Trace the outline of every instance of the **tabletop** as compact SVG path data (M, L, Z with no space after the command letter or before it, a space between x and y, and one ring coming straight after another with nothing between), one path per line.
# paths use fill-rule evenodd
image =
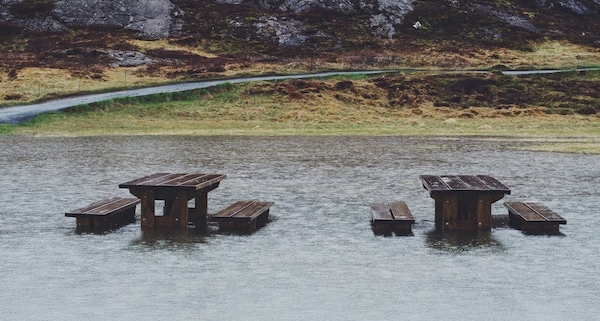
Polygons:
M120 188L149 188L172 189L198 190L217 183L226 178L226 175L222 174L209 174L193 173L189 174L181 173L157 173L151 175L136 179L119 185Z
M438 193L467 191L486 192L498 192L506 194L510 194L510 189L493 177L484 175L443 175L439 176L435 175L421 175L420 178L423 184L423 187L431 193Z

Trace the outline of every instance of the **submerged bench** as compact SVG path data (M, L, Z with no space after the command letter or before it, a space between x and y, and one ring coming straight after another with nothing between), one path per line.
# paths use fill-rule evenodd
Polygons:
M130 223L135 222L135 211L136 205L141 201L137 198L132 198L112 197L91 204L85 207L70 211L64 214L67 217L75 217L78 230L79 229L96 230L116 228Z
M266 225L269 220L269 209L275 203L271 202L263 202L249 200L245 201L239 201L235 203L216 214L209 216L212 221L218 222L219 227L219 231L233 231L246 234L249 234Z
M412 234L411 228L415 221L405 202L391 202L387 203L371 203L371 210L372 214L371 223L374 233L379 235L380 234L389 235L392 231L397 235L408 235Z
M559 224L567 224L566 220L550 209L542 204L534 202L506 202L503 204L507 207L509 214L509 221L511 226L527 233L559 233Z

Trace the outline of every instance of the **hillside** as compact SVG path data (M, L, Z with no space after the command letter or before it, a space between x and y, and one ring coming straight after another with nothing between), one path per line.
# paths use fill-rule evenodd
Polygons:
M314 1L292 0L112 0L100 2L89 0L5 0L0 5L0 106L82 92L159 83L266 73L292 73L318 70L395 68L456 69L484 68L491 69L555 68L600 65L600 0L470 1L447 0L427 1L403 0L324 0Z

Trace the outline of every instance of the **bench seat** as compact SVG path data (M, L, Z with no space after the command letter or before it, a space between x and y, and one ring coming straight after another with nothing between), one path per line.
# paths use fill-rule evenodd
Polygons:
M210 216L210 220L218 223L219 227L219 231L239 232L240 233L249 234L266 225L269 220L269 213L270 207L275 203L271 202L264 202L249 200L239 201L222 210L216 214Z
M527 233L537 234L540 233L559 233L559 225L568 223L567 221L559 215L544 205L536 202L505 202L504 205L508 209L510 225L514 228L519 229Z
M101 200L81 208L64 213L66 217L76 217L77 228L81 230L101 230L115 228L134 222L135 222L135 213L136 205L140 203L139 198L132 198L113 197Z
M393 232L397 235L412 235L412 226L415 221L405 202L397 202L381 203L375 202L370 204L371 206L371 223L374 233L378 235L389 235Z

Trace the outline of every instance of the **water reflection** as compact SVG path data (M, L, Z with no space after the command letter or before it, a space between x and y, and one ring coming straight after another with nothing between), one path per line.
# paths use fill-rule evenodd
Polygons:
M459 253L477 250L484 250L487 252L502 252L506 249L503 244L494 238L491 231L446 231L442 232L435 230L427 233L426 242L427 246L436 250L448 253Z
M159 249L175 245L183 246L187 246L200 243L206 243L209 233L206 229L196 228L157 228L153 229L142 229L140 238L132 243L135 245L141 245L146 247Z

